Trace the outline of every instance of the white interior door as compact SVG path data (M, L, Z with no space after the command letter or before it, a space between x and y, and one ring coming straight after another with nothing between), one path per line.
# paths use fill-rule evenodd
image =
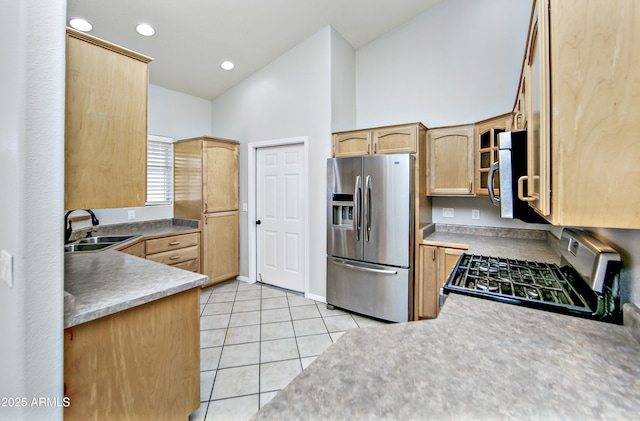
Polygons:
M256 248L258 281L295 291L304 292L304 258L306 245L304 235L303 165L304 147L301 143L288 145L260 148L256 151Z

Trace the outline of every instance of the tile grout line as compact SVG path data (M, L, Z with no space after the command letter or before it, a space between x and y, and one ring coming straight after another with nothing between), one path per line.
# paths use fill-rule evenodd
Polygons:
M290 303L288 297L285 292L285 294L288 308L292 326L294 334L294 340L296 344L296 348L298 355L298 361L302 372L304 369L302 365L300 350L298 342L298 336L296 332Z
M259 318L259 337L258 366L258 403L256 413L260 409L261 401L261 377L262 355L262 318L263 298L263 294L264 290L261 284L260 286L260 295Z
M215 387L216 381L218 378L219 371L219 367L224 350L224 345L226 341L226 338L231 321L231 317L233 313L233 308L235 304L238 288L237 281L233 281L237 283L236 284L233 303L225 331L225 337L221 349L220 355L217 362L216 367L216 373L214 377L214 382L213 382L207 405L207 409L205 412L205 421L207 417L209 410L210 404L212 400L213 395L213 391ZM215 285L211 292L211 297L215 290Z

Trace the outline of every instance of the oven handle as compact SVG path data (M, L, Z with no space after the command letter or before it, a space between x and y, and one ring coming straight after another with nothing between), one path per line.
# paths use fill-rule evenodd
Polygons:
M488 175L488 190L491 201L495 206L500 206L500 199L496 197L494 189L494 181L495 173L499 171L499 161L492 163Z

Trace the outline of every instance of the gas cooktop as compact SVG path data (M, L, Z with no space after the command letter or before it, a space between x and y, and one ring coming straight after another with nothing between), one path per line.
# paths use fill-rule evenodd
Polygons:
M443 293L460 293L477 297L596 319L620 323L620 310L618 288L618 279L620 264L619 255L612 249L585 233L570 229L565 229L560 242L561 266L556 264L463 253L443 289Z

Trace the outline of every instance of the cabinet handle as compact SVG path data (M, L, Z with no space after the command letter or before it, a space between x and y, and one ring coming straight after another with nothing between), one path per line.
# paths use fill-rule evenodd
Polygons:
M180 256L174 256L170 257L170 260L175 260L180 258Z
M520 112L519 112L515 114L514 118L515 126L515 130L522 130L522 118L523 114Z
M432 251L432 260L435 261L436 259L436 248L433 248Z
M525 180L528 181L528 176L521 176L518 180L518 198L523 201L527 202L531 202L536 200L536 198L530 197L529 196L524 194L524 185L523 185Z
M180 241L174 241L168 244L171 246L179 245L180 243Z

